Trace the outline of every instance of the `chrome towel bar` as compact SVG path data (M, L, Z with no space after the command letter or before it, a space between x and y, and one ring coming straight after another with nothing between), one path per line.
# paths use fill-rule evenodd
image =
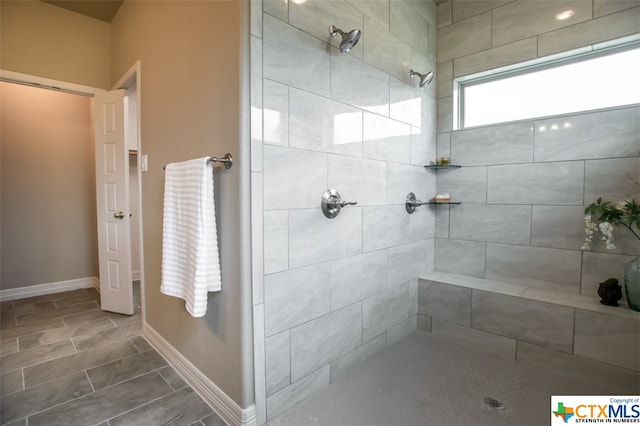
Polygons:
M232 167L233 163L233 158L231 154L227 153L224 157L220 158L213 156L209 157L208 161L215 162L219 162L224 164L226 169L230 169ZM163 169L166 169L166 164L164 167L163 165Z

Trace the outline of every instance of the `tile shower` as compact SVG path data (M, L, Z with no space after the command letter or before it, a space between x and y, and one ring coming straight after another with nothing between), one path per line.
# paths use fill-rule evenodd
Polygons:
M639 110L637 106L457 131L452 131L452 78L634 33L640 9L629 2L607 2L596 0L562 2L578 11L570 25L549 24L540 1L488 2L445 1L438 5L428 0L327 0L302 2L266 0L252 2L251 34L252 124L252 217L254 304L254 343L256 354L256 405L259 422L270 419L326 386L350 366L407 335L417 327L458 332L455 324L472 322L463 309L431 317L420 294L429 286L481 301L482 292L417 279L431 270L490 280L513 282L566 294L591 294L602 275L610 275L640 250L632 240L621 239L617 252L597 247L591 252L581 252L583 207L597 194L615 198L637 195L637 187L625 181L627 174L639 180ZM458 206L421 207L409 216L403 206L408 191L423 200L446 191L464 202ZM320 211L320 197L327 188L336 188L347 201L359 201L330 221ZM347 54L340 53L327 28L362 29L362 40ZM437 156L451 156L463 169L433 172L422 167ZM409 77L409 68L423 73L436 69L436 81L422 91ZM571 129L555 133L540 130L558 121L573 123ZM484 324L488 337L504 333ZM527 25L515 24L524 15L535 17ZM568 352L566 339L552 349ZM639 327L633 317L628 323L630 334ZM521 346L529 345L534 356L538 347L524 339ZM495 347L506 343L496 338Z

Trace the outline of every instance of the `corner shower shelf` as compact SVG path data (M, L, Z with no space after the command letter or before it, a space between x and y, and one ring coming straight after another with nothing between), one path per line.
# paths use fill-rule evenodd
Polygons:
M453 164L445 165L429 164L424 166L425 168L430 169L438 170L439 169L451 169L460 168L463 166Z
M458 205L462 203L458 201L444 201L440 202L440 201L429 200L426 204L437 205Z

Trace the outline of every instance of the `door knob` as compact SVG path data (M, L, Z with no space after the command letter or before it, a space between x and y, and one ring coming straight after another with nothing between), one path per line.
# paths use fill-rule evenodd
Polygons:
M114 217L120 219L124 218L125 215L123 211L119 211L119 212L114 213Z

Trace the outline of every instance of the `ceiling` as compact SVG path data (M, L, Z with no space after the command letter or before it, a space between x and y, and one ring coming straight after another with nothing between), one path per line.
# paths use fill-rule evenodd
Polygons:
M123 1L124 0L45 0L42 1L74 12L93 18L106 22L110 22L119 8Z

